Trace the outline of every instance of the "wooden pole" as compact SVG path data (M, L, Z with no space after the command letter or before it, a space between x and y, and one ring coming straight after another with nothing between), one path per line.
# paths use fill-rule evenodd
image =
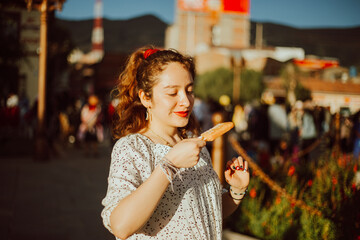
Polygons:
M225 140L224 135L222 136L217 138L213 141L212 152L212 161L213 167L218 176L220 180L221 184L224 184L224 170L225 164L224 166L225 158ZM212 119L214 126L219 123L224 122L224 118L223 114L219 113L214 113L212 117Z
M38 103L37 120L38 118L37 129L36 150L35 156L36 160L48 160L49 156L46 136L45 127L45 122L46 100L46 79L47 57L47 32L48 4L48 0L43 0L40 6L41 17L40 34L40 43L39 64L38 87Z

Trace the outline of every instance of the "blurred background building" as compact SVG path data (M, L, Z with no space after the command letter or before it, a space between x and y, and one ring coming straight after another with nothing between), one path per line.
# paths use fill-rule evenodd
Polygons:
M10 93L27 96L30 102L34 102L37 96L38 84L39 56L38 58L40 38L39 40L40 30L40 14L37 10L27 11L25 1L16 1L18 2L2 9L2 41L5 42L2 59L1 95L5 96Z
M55 94L66 92L73 96L86 95L96 92L101 98L106 99L125 63L128 54L138 47L149 44L166 48L174 48L193 56L196 60L198 75L215 70L221 67L229 69L235 73L245 69L262 72L265 85L265 95L282 95L286 93L280 72L286 64L291 63L298 69L296 77L311 92L315 104L331 107L333 113L341 108L349 108L352 113L360 109L360 105L358 96L360 79L358 73L359 57L355 54L359 49L358 28L340 29L298 29L269 23L251 22L250 17L251 0L198 0L194 1L176 0L175 21L170 26L154 16L148 15L126 20L116 20L102 19L102 0L94 0L94 19L76 21L56 19L53 13L49 17L49 70L47 76L49 92ZM2 63L1 99L3 104L10 93L26 96L31 105L37 99L40 14L37 10L28 11L24 0L4 1L1 8L3 14L3 43L9 47Z

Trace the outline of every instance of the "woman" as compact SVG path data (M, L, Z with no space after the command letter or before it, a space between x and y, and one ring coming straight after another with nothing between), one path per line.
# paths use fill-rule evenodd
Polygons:
M150 48L144 48L136 51L131 55L124 71L120 76L117 88L119 101L117 109L118 120L114 127L114 136L120 138L113 147L107 194L102 203L105 207L102 213L104 225L119 239L221 239L222 233L222 219L232 213L237 207L245 195L249 180L248 163L240 158L234 159L228 162L225 177L230 186L230 193L223 193L219 179L212 167L209 153L205 147L205 141L198 137L199 131L192 112L194 100L193 89L195 73L194 63L192 59L182 55L174 50L161 50Z
M78 132L78 136L79 140L85 142L85 152L87 156L91 150L95 156L97 156L98 146L98 142L103 142L103 127L101 123L101 116L102 112L98 97L95 95L90 95L88 98L88 103L83 106L81 110L81 123Z

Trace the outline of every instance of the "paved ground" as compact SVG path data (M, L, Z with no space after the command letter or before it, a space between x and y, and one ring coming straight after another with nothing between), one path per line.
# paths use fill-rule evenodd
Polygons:
M52 157L49 162L35 162L30 152L29 155L0 157L0 239L7 240L15 240L19 239L34 240L106 240L115 238L103 227L100 215L102 209L101 201L105 194L107 184L106 179L108 174L110 149L104 144L100 149L99 157L86 157L80 149L69 148L56 157Z
M20 140L16 145L8 142L0 148L0 239L5 240L100 240L114 240L113 236L103 227L100 213L102 209L101 202L106 192L110 155L110 144L103 144L100 148L99 157L86 157L81 149L73 147L67 147L56 156L51 157L49 162L37 162L33 160L29 147L32 143ZM250 240L250 238L228 231L224 231L224 240Z

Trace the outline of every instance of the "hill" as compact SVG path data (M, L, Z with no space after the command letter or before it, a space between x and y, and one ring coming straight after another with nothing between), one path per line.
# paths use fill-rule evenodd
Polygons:
M158 46L164 46L165 36L165 31L168 25L153 15L146 15L139 17L126 20L113 20L103 19L104 37L104 46L105 52L120 53L129 53L139 47L150 44ZM91 36L93 24L93 20L72 21L68 20L56 19L56 24L69 31L75 46L85 52L89 52L91 49Z
M330 57L339 59L341 65L346 66L355 65L360 66L360 27L350 28L345 28L337 29L339 28L321 29L299 29L277 24L267 23L263 23L263 40L265 45L270 46L277 46L300 47L304 49L307 55L316 55L322 57ZM251 25L251 43L254 44L255 40L256 23L252 22Z
M276 46L299 47L304 49L307 55L316 55L322 57L330 57L339 59L342 66L346 66L355 65L360 66L360 27L340 29L335 28L325 29L300 29L278 24L268 23L263 23L263 39L265 46ZM106 52L119 53L128 53L141 46L149 44L160 46L164 46L165 32L168 25L153 15L147 15L126 20L111 20L103 19L104 33L104 46ZM61 27L69 31L75 45L85 52L89 52L91 48L91 35L93 20L72 21L66 20L56 19L57 24ZM251 21L251 44L253 45L255 41L256 23Z

